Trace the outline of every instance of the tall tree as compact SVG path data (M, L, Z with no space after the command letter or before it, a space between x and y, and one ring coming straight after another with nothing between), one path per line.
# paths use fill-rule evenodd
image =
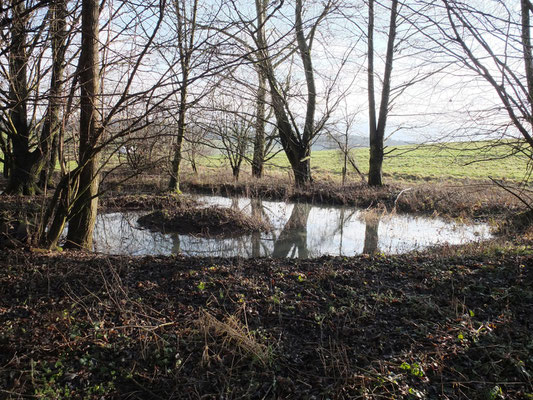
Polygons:
M161 33L166 7L166 0L154 0L141 6L136 3L123 1L116 10L111 3L106 3L111 14L108 20L98 21L101 17L98 1L84 0L82 4L82 48L77 67L80 90L80 119L76 167L64 175L57 188L46 214L41 234L50 247L56 246L64 226L68 222L67 246L87 249L91 248L99 191L99 179L102 166L106 165L114 154L113 147L122 144L137 133L145 131L151 126L155 126L159 116L166 112L166 104L176 93L172 81L173 64L155 74L144 68L148 56L155 55L152 48L161 46L160 40L167 41ZM99 23L107 26L112 38L124 39L104 42L99 41ZM99 65L100 53L117 55L114 46L126 45L118 55L120 62L110 57L103 57L103 68ZM136 40L126 40L129 35ZM139 171L127 172L135 175ZM106 69L106 76L100 73ZM107 88L104 96L102 88Z
M533 4L528 0L512 2L497 0L489 2L474 0L468 2L453 0L428 1L418 0L413 8L425 23L420 25L419 31L429 43L434 44L433 60L441 63L448 59L454 61L453 66L467 79L458 82L470 92L466 94L456 94L453 99L453 103L461 104L461 124L468 127L470 137L478 133L482 134L484 139L495 139L486 143L490 146L506 146L509 150L506 154L519 155L533 162L533 52L531 40L531 17L533 13ZM470 111L464 100L472 101L471 95L476 89L484 95L475 99L475 117L469 121ZM515 192L527 204L524 197Z
M5 77L9 87L6 98L7 112L2 114L3 137L1 145L4 152L4 172L9 171L9 180L5 193L31 195L38 191L39 175L45 165L51 142L56 135L60 124L60 109L64 70L67 32L66 27L67 12L66 7L66 0L56 0L41 4L41 8L31 4L28 9L23 1L11 0L10 44L7 49L9 64L8 73ZM52 60L50 68L45 67L48 47L51 47ZM44 81L49 79L49 85ZM48 104L44 109L42 104ZM43 9L45 3L48 7Z
M367 56L368 68L368 92L369 114L369 130L370 148L369 167L368 184L372 186L380 186L383 184L382 173L382 168L384 157L384 141L387 119L389 111L389 102L391 90L391 79L393 64L397 24L398 4L398 0L391 0L389 29L388 32L384 71L382 80L381 97L379 110L376 110L376 99L374 79L375 79L374 56L375 51L374 34L375 4L375 0L369 0L368 7L368 52Z
M41 187L48 184L55 169L58 153L59 141L58 137L62 128L61 111L63 92L63 87L65 64L65 56L67 48L67 38L68 34L66 24L68 12L67 7L68 0L52 0L50 3L50 34L52 57L52 71L47 112L43 127L41 151L43 165L41 168L41 173L39 185Z
M196 38L197 26L198 0L175 0L174 4L176 23L178 55L180 63L181 83L179 93L179 99L176 143L174 145L174 154L171 169L171 175L168 186L171 191L180 192L180 172L181 162L183 157L182 152L183 141L186 131L186 117L188 106L188 91L191 83L190 78L191 62L193 53L197 48L195 42Z
M333 1L327 1L312 23L305 27L303 16L304 12L302 0L296 0L294 6L294 32L296 44L296 52L301 60L306 85L305 116L302 128L294 118L288 98L276 75L275 65L268 53L269 45L263 27L267 20L266 7L268 2L256 0L257 27L262 28L254 30L253 35L257 51L258 64L269 85L272 104L277 123L280 140L293 171L296 185L301 186L308 184L312 181L310 164L311 144L323 126L327 118L322 118L319 122L315 119L317 100L317 92L315 82L315 72L312 60L312 49L316 31L318 27L334 6Z
M98 0L82 0L82 22L81 51L79 63L80 103L80 129L78 150L80 167L79 180L76 185L78 194L72 208L72 217L69 222L67 241L69 247L92 249L92 238L96 218L98 202L98 154L94 152L101 134L102 122L100 103L100 77L99 54L99 21L100 9Z

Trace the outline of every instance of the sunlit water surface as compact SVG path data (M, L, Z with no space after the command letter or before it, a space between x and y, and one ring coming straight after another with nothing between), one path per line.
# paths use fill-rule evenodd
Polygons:
M466 225L449 222L440 219L406 215L382 215L350 207L317 206L303 203L290 203L255 200L245 198L233 199L211 196L197 198L206 204L237 208L249 214L260 215L271 223L273 230L269 233L247 234L229 239L196 237L191 235L155 232L141 228L136 220L147 212L106 213L98 216L94 237L95 251L110 254L141 255L167 255L179 253L192 256L249 257L271 256L276 257L318 257L322 255L332 255L351 256L363 253L381 252L385 254L398 254L442 244L459 244L491 238L490 227L485 224Z

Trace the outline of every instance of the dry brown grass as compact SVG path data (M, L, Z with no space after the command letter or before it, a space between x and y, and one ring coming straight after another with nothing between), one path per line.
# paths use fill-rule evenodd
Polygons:
M327 180L314 182L306 187L296 189L290 180L279 175L266 177L259 180L246 176L237 182L228 176L199 175L184 181L183 188L187 191L208 194L230 196L238 195L282 200L305 201L322 204L347 205L364 208L385 206L389 211L393 209L399 212L438 214L445 217L481 218L486 219L493 217L504 218L509 215L523 210L524 206L512 195L490 183L481 183L472 181L427 183L414 184L396 183L377 188L372 188L362 182L353 182L344 186Z
M191 234L203 236L231 236L235 234L240 235L251 232L269 231L271 228L270 224L261 218L248 215L241 211L233 209L213 206L214 207L199 208L195 207L170 210L159 210L143 216L138 221L141 225L154 231L173 232L184 234Z
M334 176L328 175L321 176L306 187L296 188L290 174L282 171L270 172L261 179L254 178L248 173L243 173L237 182L228 171L220 169L216 170L204 169L198 175L187 171L183 174L181 188L185 192L213 195L257 197L270 200L311 202L318 204L346 205L364 208L384 207L391 211L431 215L435 214L444 217L478 219L488 220L494 218L502 220L525 209L524 205L511 194L491 183L465 179L453 181L448 180L427 182L423 181L418 182L396 181L379 188L373 188L358 180L352 179L343 186ZM160 193L166 191L166 177L163 173L140 176L118 186L112 191L114 195L122 196L126 193L136 194L141 193ZM110 177L107 185L111 186L118 181L120 177Z
M209 364L212 357L210 349L210 344L215 343L234 354L238 354L240 358L252 357L252 359L259 361L262 365L266 366L270 363L272 356L268 346L259 342L255 335L250 332L247 322L242 322L238 314L245 314L242 307L235 315L229 315L222 321L218 319L206 310L202 310L197 322L198 327L205 338L205 345L202 359L204 363Z

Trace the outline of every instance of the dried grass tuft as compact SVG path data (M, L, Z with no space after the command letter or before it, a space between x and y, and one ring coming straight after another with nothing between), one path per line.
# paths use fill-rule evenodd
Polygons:
M213 339L224 348L229 350L234 349L243 357L250 355L264 366L268 365L271 359L271 354L267 346L257 341L255 337L249 330L247 323L243 323L234 315L229 315L222 322L206 310L202 310L199 319L196 321L198 326L206 338L209 337ZM208 344L206 343L202 359L205 363L209 362Z

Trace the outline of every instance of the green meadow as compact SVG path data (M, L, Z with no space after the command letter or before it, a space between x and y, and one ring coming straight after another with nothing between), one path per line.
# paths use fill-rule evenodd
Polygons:
M529 165L531 150L527 149L525 153L517 154L512 154L510 146L502 145L495 146L490 142L456 142L443 144L410 145L390 147L386 149L387 154L383 166L385 176L395 180L423 180L427 181L464 179L485 180L490 178L520 182L527 178L530 171ZM339 179L342 173L343 159L342 153L337 150L321 150L312 152L311 159L311 166L315 179ZM281 151L268 161L266 168L267 173L285 173L291 170L285 153ZM229 164L223 156L219 154L204 157L198 161L200 166L207 169L229 168ZM351 151L351 155L358 167L363 173L367 173L368 167L369 152L368 148L358 148ZM348 176L354 179L358 179L357 174L348 163ZM243 163L243 171L249 171L249 165ZM75 168L75 162L70 161L68 167ZM118 158L112 157L111 164L118 162ZM4 166L0 165L0 172Z
M454 142L456 143L396 146L385 149L387 153L383 166L385 176L395 179L404 180L446 180L463 179L486 180L490 178L521 182L529 174L528 161L529 157L525 154L512 154L510 146L500 145L496 146L490 142ZM341 176L343 163L343 157L341 152L337 150L322 150L311 152L311 166L314 176L319 179L328 177L337 178ZM267 172L286 171L290 170L288 161L285 154L281 152L268 161ZM369 148L359 148L352 150L351 154L359 169L365 174L368 170ZM206 168L222 168L227 167L227 163L223 156L218 155L205 158L202 163ZM348 175L358 178L352 167L348 164Z

